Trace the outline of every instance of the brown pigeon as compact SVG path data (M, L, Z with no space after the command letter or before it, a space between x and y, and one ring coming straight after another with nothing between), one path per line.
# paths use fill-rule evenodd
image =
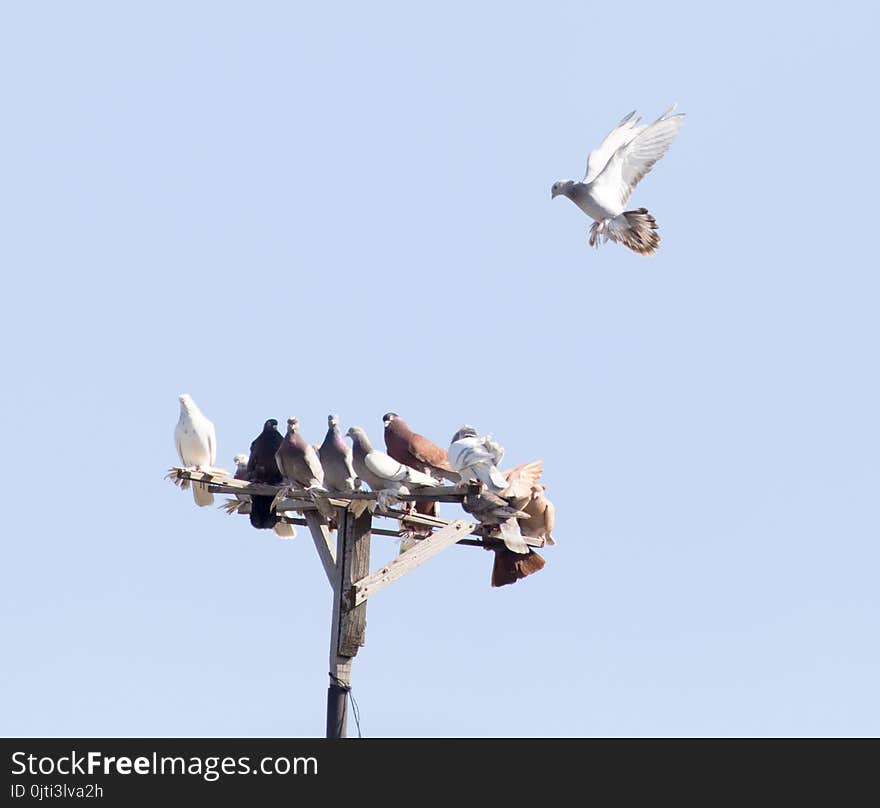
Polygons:
M545 561L539 554L531 550L525 555L515 553L504 547L490 547L495 553L491 582L491 587L498 587L511 584L540 570L545 566Z
M542 461L535 461L517 466L501 473L509 485L499 496L486 490L475 496L467 497L463 503L463 508L485 524L498 523L503 539L508 538L505 534L512 531L513 526L518 524L519 532L523 537L544 538L547 544L555 543L550 535L553 525L553 505L542 495L545 487L538 482L542 473ZM491 582L493 587L509 585L542 569L545 565L544 558L529 548L523 554L493 543L486 547L495 553Z
M437 478L445 479L457 484L460 480L460 475L453 471L448 463L446 451L422 435L412 431L401 417L393 412L388 412L383 417L385 443L389 455L399 462ZM430 501L415 504L416 513L435 517L439 515L437 503Z
M399 462L424 473L456 483L460 482L460 475L453 471L448 462L446 451L425 437L412 431L403 419L395 413L389 411L383 417L385 443L389 455Z

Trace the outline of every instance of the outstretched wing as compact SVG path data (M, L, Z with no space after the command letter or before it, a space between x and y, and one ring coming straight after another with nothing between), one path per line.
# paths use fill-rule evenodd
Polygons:
M653 123L645 127L629 142L617 148L605 167L594 180L591 191L594 199L601 204L611 208L625 205L638 182L648 173L653 166L667 151L683 123L683 114L671 114L675 105Z
M531 497L533 488L538 483L543 471L542 460L519 465L501 473L507 480L508 486L503 493L505 497L510 497L518 501L522 500L522 506Z
M637 114L633 111L620 121L616 127L608 134L600 146L591 152L588 158L587 170L583 182L588 183L594 180L605 167L612 156L619 147L629 142L646 127L638 125L642 117L633 117Z

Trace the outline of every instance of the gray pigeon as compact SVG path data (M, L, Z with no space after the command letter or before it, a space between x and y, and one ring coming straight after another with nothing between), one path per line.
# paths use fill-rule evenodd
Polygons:
M355 491L356 486L356 476L353 465L352 456L352 449L344 439L338 428L339 419L337 415L330 414L328 418L328 429L324 440L318 451L320 462L324 472L324 486L332 491L345 492Z
M290 417L287 422L287 433L276 453L275 457L278 468L289 485L295 485L305 489L316 487L323 488L324 473L316 450L300 435L297 417Z
M204 416L189 394L184 393L179 396L180 413L174 434L175 445L181 461L185 467L201 470L213 467L216 461L216 439L214 424ZM203 507L213 503L215 498L204 483L194 482L192 486L194 501L198 506Z
M403 465L385 453L374 449L363 429L359 427L351 427L346 434L353 441L353 467L359 478L374 491L391 490L398 490L403 486L411 485L432 486L439 485L438 481L432 477Z

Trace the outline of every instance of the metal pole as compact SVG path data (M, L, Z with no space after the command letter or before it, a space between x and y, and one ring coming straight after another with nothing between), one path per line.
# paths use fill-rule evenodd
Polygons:
M333 681L333 674L331 674L331 683L328 688L327 703L327 719L326 738L347 738L346 728L347 718L347 702L348 688L341 686Z

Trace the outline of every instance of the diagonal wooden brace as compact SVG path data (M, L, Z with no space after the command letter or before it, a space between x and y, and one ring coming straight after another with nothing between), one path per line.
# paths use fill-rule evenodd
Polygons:
M336 555L326 520L316 511L307 511L304 515L330 586L334 588L336 584L337 570Z
M364 602L371 596L415 568L474 531L478 525L457 519L427 538L419 541L415 545L375 572L359 580L353 585L349 598L350 608L354 608Z

